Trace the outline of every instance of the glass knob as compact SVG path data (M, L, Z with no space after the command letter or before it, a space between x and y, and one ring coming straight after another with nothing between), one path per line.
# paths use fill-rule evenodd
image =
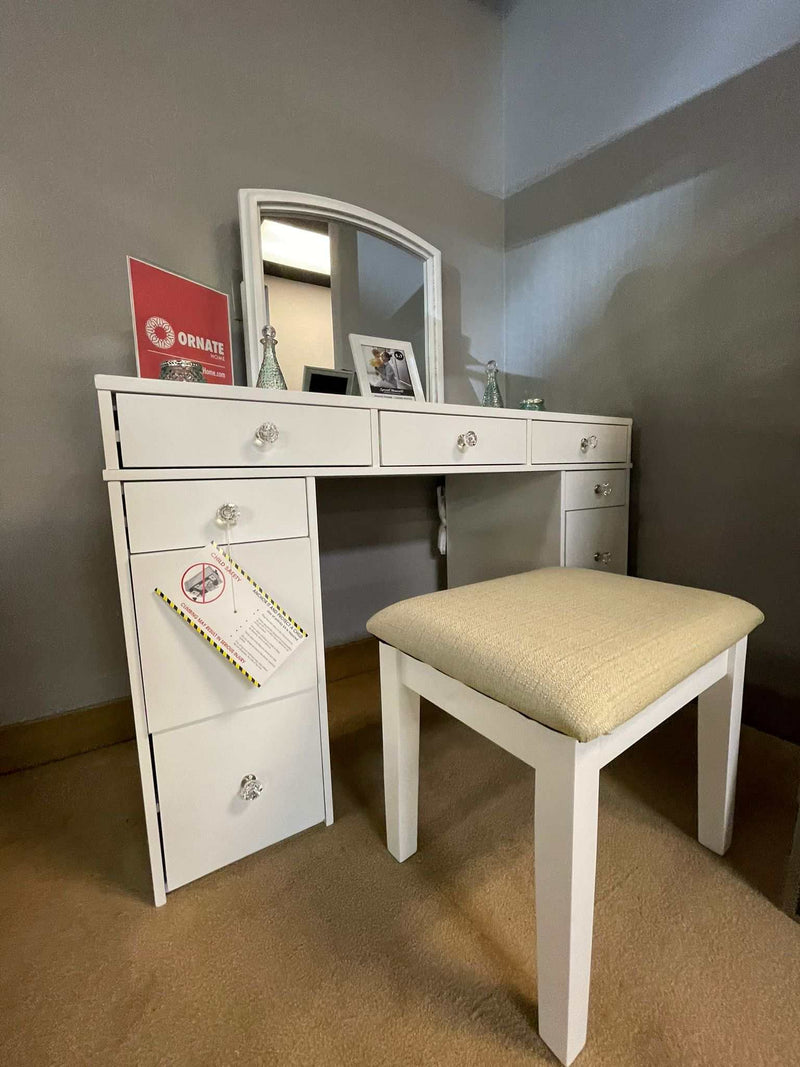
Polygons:
M596 448L598 443L596 435L590 435L590 436L582 438L580 444L580 450L585 453L591 448Z
M599 483L594 486L594 494L606 497L611 496L613 489L609 482L605 482L603 483Z
M478 436L474 430L470 430L465 433L459 434L457 438L457 446L460 451L466 451L467 448L476 446L478 442Z
M263 791L263 785L254 774L246 774L243 778L240 784L239 793L239 797L246 801L257 800Z
M224 503L218 507L216 514L216 520L219 525L226 527L231 527L236 525L239 518L240 512L238 505L231 503Z
M258 427L254 435L254 444L261 447L267 444L273 444L279 439L279 431L277 426L271 422L265 422Z
M600 563L604 565L609 565L612 560L612 554L609 550L604 552L594 552L594 561Z

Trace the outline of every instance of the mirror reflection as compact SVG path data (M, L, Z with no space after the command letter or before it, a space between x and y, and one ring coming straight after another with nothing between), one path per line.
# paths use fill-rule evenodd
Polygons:
M264 211L261 220L261 242L267 323L275 328L277 336L277 356L289 390L302 390L305 366L354 371L349 334L358 334L390 339L411 344L424 389L427 367L423 258L389 241L347 222L330 221L317 217ZM358 383L354 377L352 392L359 393Z

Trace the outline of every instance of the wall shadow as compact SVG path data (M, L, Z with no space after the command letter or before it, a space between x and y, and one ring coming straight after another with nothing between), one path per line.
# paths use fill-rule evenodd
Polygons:
M800 650L792 607L800 582L796 525L800 507L797 475L800 385L800 197L796 177L800 167L800 46L795 46L574 162L509 199L507 219L507 363L512 391L540 390L551 410L610 412L635 418L634 465L631 496L632 572L648 578L716 589L751 600L765 612L767 622L753 633L749 645L747 720L796 739L800 693Z
M582 220L588 219L635 199L669 187L748 156L758 160L764 138L765 123L774 144L796 144L800 135L800 116L796 104L800 45L793 46L660 116L595 149L508 197L505 202L505 247L508 251Z

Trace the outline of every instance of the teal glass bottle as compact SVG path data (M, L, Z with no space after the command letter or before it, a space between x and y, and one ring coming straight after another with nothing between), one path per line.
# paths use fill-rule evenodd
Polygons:
M497 379L498 371L496 361L491 360L487 363L486 370L486 374L487 378L484 393L481 402L481 406L488 407L500 408L504 406Z
M271 326L264 326L260 343L265 348L256 384L258 388L278 390L287 390L287 385L278 361L276 353L277 338L275 328Z

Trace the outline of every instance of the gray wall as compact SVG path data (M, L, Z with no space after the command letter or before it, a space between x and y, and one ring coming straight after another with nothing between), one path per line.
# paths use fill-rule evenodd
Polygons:
M274 187L305 190L361 204L418 232L443 250L448 398L462 400L472 395L462 369L496 343L501 318L502 262L500 23L488 8L465 0L413 0L253 2L133 3L67 0L57 3L10 1L1 16L3 198L0 315L3 359L2 430L3 549L6 561L3 603L5 682L0 721L19 721L116 698L128 690L92 378L95 372L130 374L134 368L124 255L150 260L228 291L239 268L236 196L239 187ZM329 608L330 634L346 638L354 628L365 569L391 572L393 594L436 585L437 564L432 549L433 518L395 526L396 552L364 543L354 496L351 542L332 495L322 493L322 524L331 510L334 533L324 580L339 591L346 614L340 621ZM360 497L373 525L381 526L367 486ZM407 489L404 504L419 514L420 498Z
M798 463L800 456L800 59L800 8L794 3L614 1L600 6L528 0L516 6L506 22L506 161L510 195L506 202L507 386L511 403L528 390L544 396L552 409L633 415L635 422L633 509L633 568L642 576L715 588L752 599L768 618L750 640L748 708L753 721L800 739L795 710L800 696L800 644L795 616L800 582Z

